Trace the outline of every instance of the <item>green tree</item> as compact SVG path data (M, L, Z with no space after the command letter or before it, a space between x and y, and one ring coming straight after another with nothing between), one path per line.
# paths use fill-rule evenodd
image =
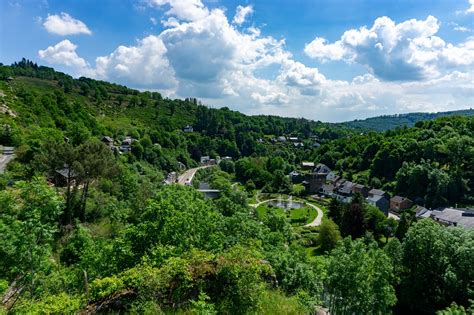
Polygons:
M378 247L376 243L365 245L362 240L351 241L351 238L346 238L341 246L333 250L329 259L326 284L328 295L330 314L385 314L390 313L392 307L397 301L394 289L392 285L394 280L393 268L389 257Z
M341 239L341 237L338 226L334 222L334 221L329 218L328 219L324 219L322 223L319 228L319 232L317 240L320 247L323 251L330 251L335 248L337 244Z
M404 311L422 314L433 314L436 310L446 307L453 301L466 306L469 299L473 298L472 284L474 273L470 267L474 262L474 231L456 228L448 229L429 219L422 219L409 229L403 242L403 261L404 271L401 279L400 298L400 304Z
M57 221L61 213L63 204L61 198L52 188L48 187L44 179L35 177L31 182L18 182L14 190L0 192L0 257L0 278L5 278L19 282L27 287L30 294L33 298L40 275L50 270L52 263L51 259L52 251L53 237L57 230Z

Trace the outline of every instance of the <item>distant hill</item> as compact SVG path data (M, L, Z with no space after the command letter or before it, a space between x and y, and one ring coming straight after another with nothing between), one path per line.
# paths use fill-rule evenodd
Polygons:
M361 120L356 120L342 123L342 125L353 128L362 129L367 129L379 131L383 131L393 129L404 126L410 127L414 126L417 121L432 120L440 117L453 116L474 116L474 109L471 109L452 111L432 113L422 113L420 112L403 114L387 115L373 117Z

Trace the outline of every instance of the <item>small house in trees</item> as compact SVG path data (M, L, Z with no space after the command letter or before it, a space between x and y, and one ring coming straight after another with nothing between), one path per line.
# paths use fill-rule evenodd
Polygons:
M55 186L61 187L65 187L66 186L74 180L76 179L77 175L77 173L66 165L64 168L56 170L54 176L54 182Z
M299 138L297 137L290 137L288 138L290 142L299 142Z
M410 199L403 197L399 196L395 196L390 199L390 209L393 210L398 211L407 209L411 207L413 203L412 202Z
M175 183L177 180L177 173L175 172L170 172L169 174L168 172L166 179L164 181L165 184L168 185Z
M276 139L280 142L286 142L287 140L285 136L280 136Z
M368 204L378 208L379 209L387 216L388 216L389 204L389 200L382 195L373 195L366 198Z
M132 138L133 137L127 136L121 143L120 148L119 146L119 151L123 153L127 153L131 151L131 146L134 141L138 141L137 140Z
M200 162L202 165L206 165L210 164L210 156L201 156L200 161Z
M105 137L102 137L101 142L102 142L108 146L111 147L113 146L114 141L111 137L107 136L103 136Z
M302 169L305 170L313 170L314 168L314 162L302 162L301 165Z
M195 130L193 130L193 126L189 125L186 125L183 129L184 132L187 133L191 133Z

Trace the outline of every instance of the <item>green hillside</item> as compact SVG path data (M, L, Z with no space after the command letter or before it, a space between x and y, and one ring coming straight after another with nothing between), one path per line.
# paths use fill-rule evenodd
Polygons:
M356 120L343 123L341 124L352 128L368 130L383 131L397 128L398 127L413 127L418 121L433 120L440 117L459 116L474 116L474 109L470 109L432 113L413 113L390 115L377 116L361 120Z

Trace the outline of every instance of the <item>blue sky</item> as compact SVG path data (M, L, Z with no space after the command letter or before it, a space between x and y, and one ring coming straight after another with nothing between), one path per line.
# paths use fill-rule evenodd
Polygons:
M226 106L250 114L272 114L328 121L341 121L378 115L417 111L439 111L473 107L474 99L474 0L367 1L357 0L295 1L151 0L60 0L5 0L0 2L0 63L9 64L24 57L76 76L87 76L123 84L138 89L159 91L170 97L197 97L210 106Z

